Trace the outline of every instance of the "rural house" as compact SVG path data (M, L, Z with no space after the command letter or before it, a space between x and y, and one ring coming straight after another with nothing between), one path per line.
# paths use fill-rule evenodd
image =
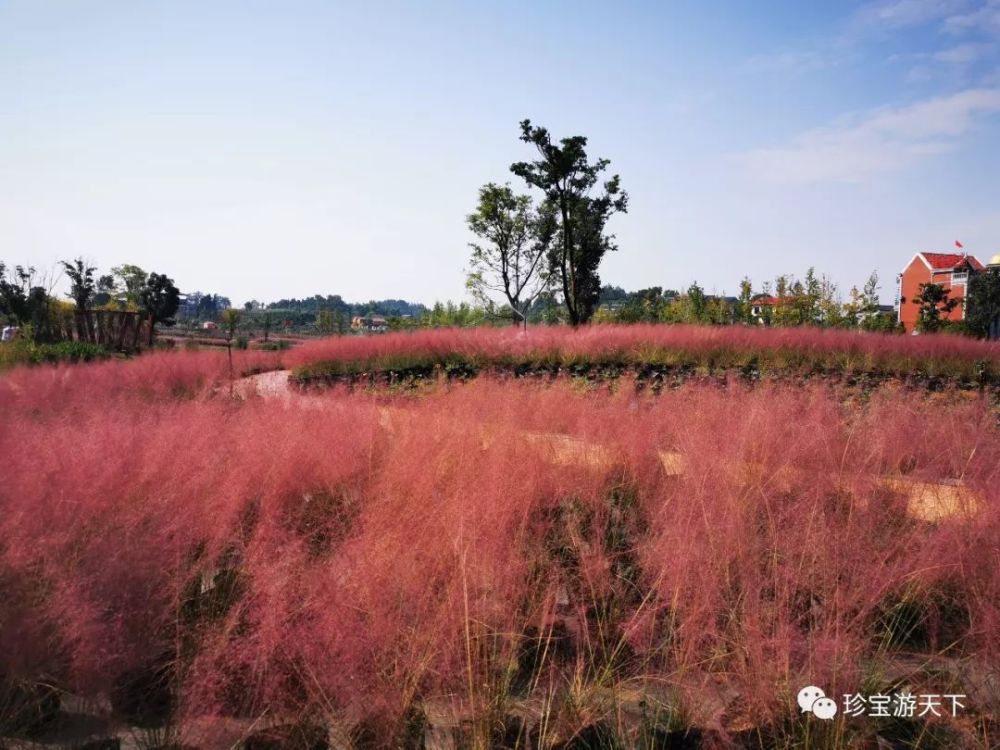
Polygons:
M771 322L774 308L782 302L778 297L765 295L759 295L751 301L751 316L756 323L765 325Z
M915 329L919 316L919 306L917 302L922 284L934 283L939 285L949 292L949 299L959 300L959 305L943 316L949 320L962 320L965 316L965 297L969 276L984 269L983 265L976 257L963 253L938 253L922 252L916 254L897 277L897 297L896 301L897 319L903 326L906 332L910 333Z
M353 316L351 324L351 329L355 331L368 332L384 332L388 330L388 323L385 317L379 316Z

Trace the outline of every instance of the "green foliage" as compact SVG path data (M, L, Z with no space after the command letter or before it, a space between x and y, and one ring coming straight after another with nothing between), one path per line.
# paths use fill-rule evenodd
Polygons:
M20 364L69 363L84 362L111 357L110 353L101 346L80 341L64 341L56 343L38 343L29 336L22 336L14 341L0 344L0 369Z
M267 351L283 351L291 348L290 342L283 339L275 341L267 341L261 344L261 349Z
M546 287L547 275L544 261L555 232L555 221L551 211L535 211L529 195L515 195L509 186L489 183L480 189L477 209L465 219L469 228L482 242L470 244L472 253L466 286L487 311L494 312L493 294L503 295L515 324L525 321L531 304Z
M240 326L242 320L242 316L240 311L234 308L230 308L222 312L221 318L222 326L227 342L232 342Z
M0 261L0 315L6 316L18 323L27 322L31 316L30 297L35 270L33 266L24 266L18 265L9 269L4 262Z
M273 325L272 316L270 312L264 312L262 323L263 337L265 342L267 342Z
M141 268L132 264L122 264L111 269L115 283L113 295L116 302L120 307L138 307L140 303L140 296L147 282L149 274Z
M752 305L754 294L751 279L745 276L740 283L740 292L735 313L736 320L741 323L748 324L753 322Z
M605 233L606 223L615 212L627 212L628 195L621 189L618 174L603 183L601 192L594 197L591 192L610 162L603 158L591 163L586 154L587 139L581 135L565 138L555 145L546 128L532 126L531 120L521 121L521 140L535 146L540 158L532 162L518 162L511 165L512 172L543 193L546 199L540 211L552 221L553 242L548 254L549 271L561 283L563 298L570 324L575 326L589 321L597 307L601 288L598 268L605 252L617 249L613 236Z
M321 310L317 313L316 320L317 327L321 334L322 333L326 335L333 333L335 329L335 325L333 313L329 310Z
M169 277L154 272L149 275L145 284L139 292L138 302L141 310L152 319L154 323L162 323L168 325L173 325L175 315L178 309L180 300L180 292Z
M687 320L684 322L705 322L707 306L704 291L695 280L688 289L687 293L686 312Z
M979 273L971 275L968 286L966 318L966 326L969 333L981 338L989 337L1000 338L1000 267L991 267Z
M959 300L949 298L949 291L939 284L931 283L920 284L918 297L912 303L919 305L917 329L922 332L934 332L942 330L947 327L945 316L958 306Z
M45 288L36 284L36 268L18 265L10 268L0 260L0 322L4 317L13 324L29 328L31 332L30 338L39 342L50 342L58 340L60 308L60 303L49 296Z
M904 330L901 324L897 321L895 314L877 313L864 319L861 326L863 330L871 332L890 333L902 333Z
M419 321L422 326L429 327L468 327L480 325L486 322L490 316L484 308L471 305L465 302L456 304L451 301L446 303L436 302L430 311L425 314Z
M204 295L199 298L196 309L198 318L209 320L213 319L217 316L219 309L219 299L217 295Z
M72 283L69 296L75 303L78 311L85 311L96 291L96 283L94 277L97 270L80 256L72 261L62 261L61 265Z
M618 322L628 323L649 322L656 322L662 319L667 302L665 298L661 287L652 287L645 289L639 290L626 296L625 300L612 319Z
M154 272L149 275L145 284L140 291L138 301L140 309L148 318L150 323L149 332L149 343L152 344L155 325L161 323L171 327L175 322L174 318L180 303L180 292L169 277Z
M428 310L425 305L401 299L370 300L366 302L347 302L339 295L316 295L302 299L280 299L267 305L267 309L273 311L284 319L295 321L295 325L307 325L313 323L318 312L322 310L329 310L344 317L348 324L352 316L377 315L388 317L408 315L417 318ZM346 332L346 323L341 332Z

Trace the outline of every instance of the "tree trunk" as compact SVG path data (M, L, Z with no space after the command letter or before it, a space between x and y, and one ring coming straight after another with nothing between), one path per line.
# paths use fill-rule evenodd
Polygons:
M227 342L228 365L229 369L229 380L230 384L229 391L230 398L233 398L234 394L234 382L233 369L231 345L231 337Z
M569 212L566 202L565 195L560 199L560 209L562 220L562 232L563 246L560 267L565 302L570 323L574 327L579 326L579 315L575 293L575 284L572 275L572 257L572 232L569 219Z

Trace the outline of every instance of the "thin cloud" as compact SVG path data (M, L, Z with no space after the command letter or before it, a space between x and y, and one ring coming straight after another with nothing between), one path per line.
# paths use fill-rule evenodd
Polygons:
M950 151L959 145L961 137L976 125L980 119L1000 111L1000 88L980 88L967 90L953 95L929 99L902 108L885 108L873 111L862 117L842 118L831 125L802 133L785 147L754 150L741 156L741 160L755 176L764 180L798 184L826 182L861 182L878 175L894 172L927 158Z
M953 35L960 35L973 32L1000 34L1000 0L987 0L979 6L967 12L950 15L944 20L943 31Z
M895 29L918 26L966 12L970 6L969 0L882 0L868 4L858 11L858 19L865 24Z
M779 72L783 73L800 74L821 70L836 65L836 59L824 51L816 50L788 50L776 53L755 55L746 60L746 66L750 71L770 73Z
M811 45L758 54L747 59L745 65L751 71L792 75L803 75L831 68L864 58L864 49L884 42L885 36L901 33L907 29L931 26L954 36L981 31L993 24L1000 33L1000 0L876 0L865 5L845 19L840 31L834 35L816 40ZM969 42L932 52L910 54L948 65L971 65L991 53L993 45ZM888 61L895 62L904 55L895 52Z
M941 50L934 54L934 59L940 62L957 65L967 65L976 62L989 54L992 50L992 46L987 44L967 43Z

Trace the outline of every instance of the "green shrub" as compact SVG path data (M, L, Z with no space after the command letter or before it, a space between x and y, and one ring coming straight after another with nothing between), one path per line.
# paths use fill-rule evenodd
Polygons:
M269 351L284 351L291 348L291 343L286 340L279 340L275 341L271 341L263 342L260 347L262 350Z
M26 339L20 339L13 342L8 342L0 345L0 368L10 367L20 364L35 364L69 362L88 362L94 360L108 358L111 354L101 346L84 342L68 341L51 344L39 343Z

